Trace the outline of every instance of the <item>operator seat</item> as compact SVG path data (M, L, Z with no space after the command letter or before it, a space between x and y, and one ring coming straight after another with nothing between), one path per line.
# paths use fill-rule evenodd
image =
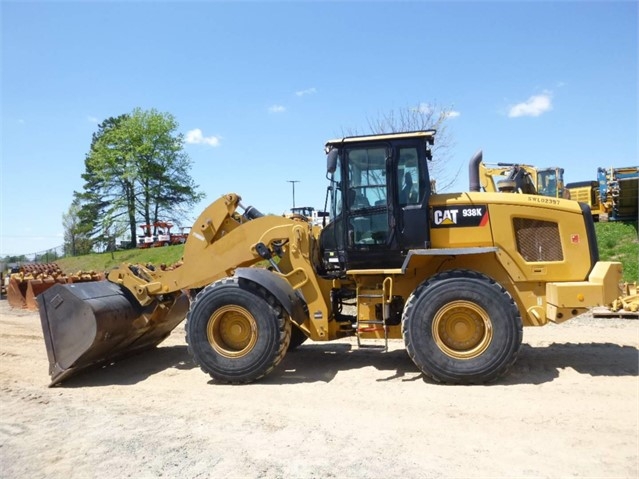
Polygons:
M368 201L367 197L358 192L355 188L351 188L348 193L349 199L349 204L351 209L358 209L365 208L370 206L370 202Z

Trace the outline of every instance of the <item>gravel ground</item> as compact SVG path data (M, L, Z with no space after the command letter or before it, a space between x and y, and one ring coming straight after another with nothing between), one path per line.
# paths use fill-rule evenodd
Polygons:
M48 388L48 364L38 314L8 309L7 301L0 301L0 474L1 478L154 478L158 477L219 478L514 478L639 478L639 321L614 318L598 319L587 315L564 324L525 329L521 355L507 376L488 386L441 386L424 379L409 359L400 340L391 342L390 352L358 348L354 340L306 344L286 356L282 364L263 381L243 386L214 385L188 358L182 325L156 350L72 378L61 387Z

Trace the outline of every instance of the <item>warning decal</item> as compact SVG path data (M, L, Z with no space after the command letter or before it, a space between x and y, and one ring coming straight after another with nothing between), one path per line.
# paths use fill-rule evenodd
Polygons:
M486 205L457 205L453 206L431 207L431 223L432 227L468 227L485 226L488 222L488 211Z

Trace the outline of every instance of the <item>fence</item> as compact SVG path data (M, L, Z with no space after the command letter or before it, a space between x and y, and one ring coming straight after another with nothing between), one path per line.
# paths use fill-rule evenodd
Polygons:
M7 255L0 259L0 261L8 263L27 263L31 262L36 263L48 263L56 261L56 260L65 256L65 249L63 244L49 249L31 253L16 255Z

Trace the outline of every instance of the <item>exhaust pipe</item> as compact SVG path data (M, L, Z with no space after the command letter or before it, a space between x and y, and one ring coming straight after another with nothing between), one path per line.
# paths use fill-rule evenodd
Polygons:
M479 164L482 162L483 156L482 150L479 150L471 159L469 163L469 191L474 192L480 192L479 168Z

